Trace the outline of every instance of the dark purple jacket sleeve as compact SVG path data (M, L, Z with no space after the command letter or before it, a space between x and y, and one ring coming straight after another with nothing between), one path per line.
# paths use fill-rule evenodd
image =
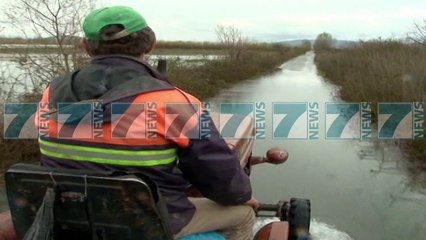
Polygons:
M252 195L252 191L249 178L243 170L238 159L237 153L229 148L224 140L220 136L214 124L211 124L210 138L206 139L191 139L188 147L179 150L178 154L179 160L179 167L182 172L184 177L193 185L206 197L220 204L227 205L236 205L241 204L249 200Z

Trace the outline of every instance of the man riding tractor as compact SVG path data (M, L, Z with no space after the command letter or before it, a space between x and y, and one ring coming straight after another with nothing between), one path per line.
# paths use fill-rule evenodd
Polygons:
M101 171L140 172L152 179L157 185L167 205L170 229L176 238L191 234L216 230L227 239L243 240L250 239L255 218L254 210L259 204L253 196L250 181L240 165L236 152L230 149L220 136L214 124L210 124L210 136L206 138L194 137L194 130L198 130L199 115L203 110L197 107L201 103L198 99L172 85L165 76L143 61L143 57L154 48L156 41L155 35L142 16L132 8L121 6L94 9L83 21L84 38L82 45L91 58L90 63L83 68L53 80L46 89L40 102L46 106L50 116L48 134L40 137L41 165L48 167ZM74 125L72 119L62 122L53 116L64 108L71 108L71 115L78 110L79 103L95 103L102 103L103 121L101 133L94 137L85 137L85 124ZM205 198L187 198L185 191L189 185L196 187ZM154 108L155 123L149 122L143 114L148 107ZM122 114L117 118L117 108ZM39 123L40 114L34 122ZM185 118L186 122L178 121Z

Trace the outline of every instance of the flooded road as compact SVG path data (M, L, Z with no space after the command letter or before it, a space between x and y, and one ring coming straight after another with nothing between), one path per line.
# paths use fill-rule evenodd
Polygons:
M315 239L401 240L406 239L426 239L426 195L421 193L426 190L410 188L407 178L397 167L402 156L396 147L367 141L341 140L325 140L323 119L326 102L337 101L333 97L334 87L324 82L317 74L313 59L315 55L311 52L287 62L281 66L281 70L270 75L247 81L224 91L210 102L248 102L263 101L266 105L266 139L255 141L254 155L264 154L270 147L279 146L288 149L290 159L283 165L276 166L267 164L254 167L251 179L256 197L262 202L275 203L281 199L287 199L291 197L310 198L312 206L312 232ZM318 102L320 115L319 140L272 140L271 131L272 122L271 111L273 102L312 102Z

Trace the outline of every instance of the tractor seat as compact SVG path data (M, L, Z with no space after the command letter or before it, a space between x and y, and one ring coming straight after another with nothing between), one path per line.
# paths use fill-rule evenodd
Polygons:
M45 211L44 199L48 192L54 190L54 202L51 206L54 217L53 226L49 226L54 239L73 240L114 240L118 239L129 240L172 240L173 236L168 226L166 206L154 182L144 175L137 173L127 173L99 172L50 168L27 164L15 164L5 173L7 195L14 226L18 238L22 240L32 226L35 219L39 219L38 214L40 206ZM215 232L184 236L179 240L202 240L225 239Z

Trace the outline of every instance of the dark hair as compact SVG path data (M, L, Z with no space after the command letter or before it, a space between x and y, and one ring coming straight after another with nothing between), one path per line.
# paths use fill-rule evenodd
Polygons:
M134 33L118 39L106 41L104 40L96 41L98 40L88 40L88 44L89 50L92 55L124 54L138 57L150 51L152 46L156 40L155 34L150 27L147 27L142 30L138 32ZM100 34L110 37L120 32L124 29L122 25L110 25L105 27L101 30Z

